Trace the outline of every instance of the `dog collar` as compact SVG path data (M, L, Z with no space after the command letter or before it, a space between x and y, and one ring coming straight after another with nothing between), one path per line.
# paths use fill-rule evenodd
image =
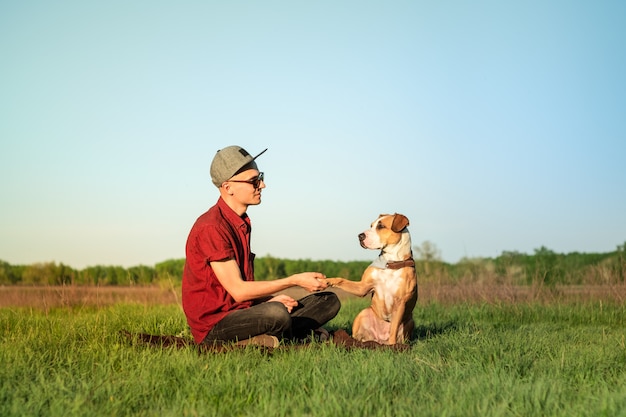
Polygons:
M415 267L415 263L413 257L402 261L386 261L381 255L370 265L377 268L382 269L400 269L406 267Z
M391 269L400 269L406 267L415 267L415 263L413 258L409 258L409 259L402 261L397 261L387 262L386 267L386 268Z

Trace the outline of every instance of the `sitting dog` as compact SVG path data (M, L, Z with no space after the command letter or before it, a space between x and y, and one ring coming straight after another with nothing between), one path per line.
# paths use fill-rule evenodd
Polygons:
M353 322L352 335L355 339L362 341L374 341L381 344L395 345L409 340L414 328L412 313L417 301L418 291L415 265L412 255L410 234L407 228L409 221L407 217L401 214L382 214L371 224L371 228L358 235L361 247L368 249L381 250L380 256L365 270L359 282L338 278L326 278L327 284L361 297L371 293L372 297L371 306L359 313Z

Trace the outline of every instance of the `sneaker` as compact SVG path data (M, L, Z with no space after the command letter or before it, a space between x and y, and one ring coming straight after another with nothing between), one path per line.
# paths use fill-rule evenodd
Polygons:
M330 336L329 332L325 329L321 327L314 330L314 336L316 341L319 342L324 342L329 340Z
M276 336L269 335L265 334L254 336L250 338L242 340L236 343L236 346L248 346L248 345L265 347L274 348L278 347L280 342Z
M315 342L320 343L328 341L330 339L330 335L328 331L321 327L311 331L306 337L298 339L294 339L294 342L300 344L309 344Z

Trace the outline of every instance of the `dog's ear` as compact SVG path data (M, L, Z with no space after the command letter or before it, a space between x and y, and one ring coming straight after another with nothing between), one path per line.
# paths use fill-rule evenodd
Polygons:
M394 216L391 227L392 231L397 233L401 231L409 225L409 221L407 217L401 214L396 213Z

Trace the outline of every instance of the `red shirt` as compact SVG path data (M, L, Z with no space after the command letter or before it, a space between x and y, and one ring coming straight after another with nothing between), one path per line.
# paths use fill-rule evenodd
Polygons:
M252 305L252 301L236 302L220 283L209 263L222 260L234 259L239 266L242 278L247 281L254 281L254 254L250 249L251 222L246 213L240 217L220 197L215 205L197 219L189 234L186 246L186 259L182 281L182 303L187 320L196 343L201 343L216 323L232 310L247 308Z

